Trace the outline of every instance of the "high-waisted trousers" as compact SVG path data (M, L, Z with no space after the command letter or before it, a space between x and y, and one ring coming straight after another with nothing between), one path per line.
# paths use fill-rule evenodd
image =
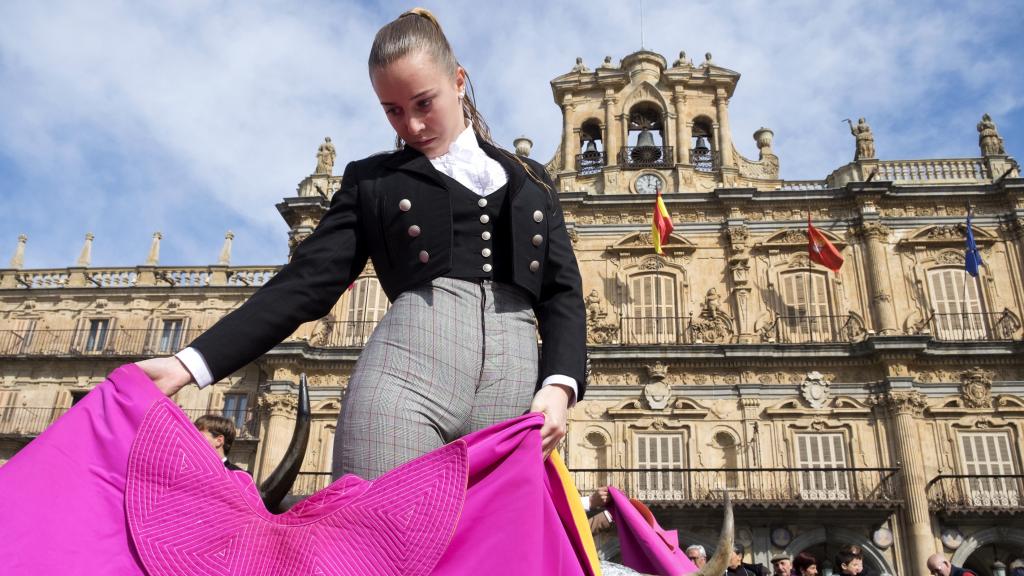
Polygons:
M471 281L439 277L428 284L401 293L375 329L357 361L343 398L336 432L333 459L334 479L349 472L371 480L392 468L435 449L466 434L522 414L529 410L537 382L538 350L536 323L530 296L517 286L489 281Z

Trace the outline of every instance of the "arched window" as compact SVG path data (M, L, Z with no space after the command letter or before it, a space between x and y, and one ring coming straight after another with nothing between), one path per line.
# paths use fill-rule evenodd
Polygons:
M694 119L691 133L690 152L690 162L696 171L703 172L713 172L721 162L711 120L703 116Z
M928 283L936 338L943 340L969 340L984 339L988 334L987 320L979 293L977 280L969 275L961 268L942 268L928 271Z
M360 346L364 344L373 330L389 308L389 302L377 279L373 277L365 277L357 280L349 290L349 297L341 340L341 346Z
M715 434L714 440L716 445L723 451L723 468L730 469L735 469L739 467L738 458L738 448L735 438L727 432L722 431ZM739 487L739 473L734 470L727 470L724 475L725 483L726 488L734 489Z
M624 169L657 168L672 167L672 149L664 145L665 136L664 129L664 112L652 103L644 102L631 107L628 117L628 132L627 141L628 145L621 150L619 160L620 166Z
M629 292L627 313L623 318L626 344L669 344L680 343L683 336L682 323L678 310L677 301L676 279L673 274L661 272L647 272L630 276L629 281Z
M805 342L825 342L834 341L837 332L829 298L827 276L823 273L804 270L783 273L780 277L781 289L781 307L778 320L778 338L780 342L796 343Z
M581 153L577 157L577 171L581 177L600 173L606 163L600 123L595 119L589 119L582 124L580 131L580 145Z
M598 432L590 432L586 437L586 443L588 448L593 451L593 467L598 470L594 476L592 484L594 488L602 487L612 483L610 465L610 447L605 436Z

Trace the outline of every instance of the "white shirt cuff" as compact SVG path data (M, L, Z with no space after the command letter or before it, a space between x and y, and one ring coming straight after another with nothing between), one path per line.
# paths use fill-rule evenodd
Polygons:
M201 388L205 387L213 383L213 377L203 357L198 351L190 347L188 347L175 354L175 357L184 364L185 368L189 371L197 385Z
M580 496L580 497L583 509L586 513L590 511L590 498L586 496Z
M569 406L571 407L575 405L578 392L577 384L574 378L559 374L553 374L544 379L541 385L542 388L553 384L558 384L568 386L572 391L572 395L569 401Z

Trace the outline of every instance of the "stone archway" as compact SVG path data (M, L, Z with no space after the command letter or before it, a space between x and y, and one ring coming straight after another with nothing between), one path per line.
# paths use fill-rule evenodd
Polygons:
M1024 549L1024 529L1008 527L994 527L977 531L965 537L963 542L952 556L951 563L958 566L963 566L969 561L971 556L985 546L991 544L1015 546L1019 549Z
M865 559L876 567L882 576L889 576L896 573L881 550L876 547L868 538L857 532L843 528L818 528L798 535L787 547L785 552L793 556L817 544L835 544L837 550L840 542L844 544L856 544L864 550Z

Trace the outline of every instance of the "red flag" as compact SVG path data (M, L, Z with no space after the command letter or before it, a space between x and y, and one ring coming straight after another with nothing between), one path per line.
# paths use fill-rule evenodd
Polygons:
M844 260L838 249L817 229L811 223L810 215L808 215L808 232L807 230L808 241L809 259L837 273L843 264Z
M660 188L657 191L656 204L652 224L652 240L656 254L663 254L662 246L668 243L669 238L674 228L668 211L663 201Z

